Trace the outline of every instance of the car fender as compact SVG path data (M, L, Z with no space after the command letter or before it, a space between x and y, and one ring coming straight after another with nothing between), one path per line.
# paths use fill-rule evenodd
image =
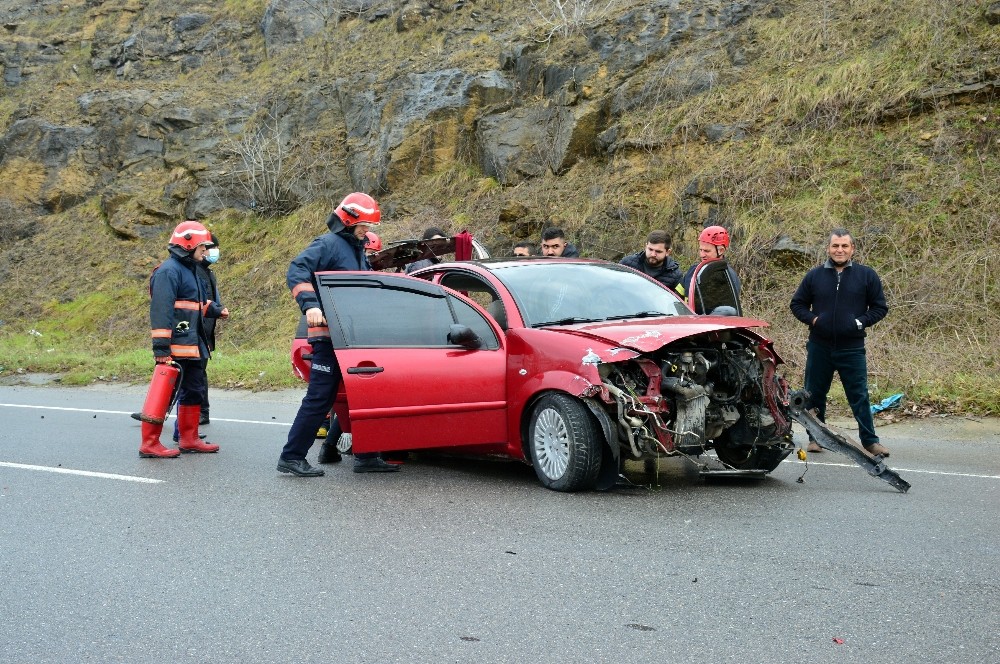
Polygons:
M517 439L509 440L509 452L512 456L528 459L527 444L528 416L539 398L550 392L561 392L582 400L602 399L607 400L609 396L606 389L601 382L595 366L592 375L586 376L568 371L552 371L528 377L519 385L512 385L509 397L510 408L508 424L510 432L517 432Z

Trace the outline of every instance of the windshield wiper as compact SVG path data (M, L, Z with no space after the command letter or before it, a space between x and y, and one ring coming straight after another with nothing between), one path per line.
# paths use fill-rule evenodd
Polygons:
M596 322L601 319L577 317L568 317L552 321L537 323L533 324L532 327L542 327L556 325L563 325L577 323L583 323Z
M618 320L634 318L661 317L671 315L657 311L643 311L634 313L621 315L610 316L604 319L607 320Z

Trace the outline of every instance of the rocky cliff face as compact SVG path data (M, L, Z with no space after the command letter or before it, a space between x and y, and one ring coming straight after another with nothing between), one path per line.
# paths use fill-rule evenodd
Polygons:
M404 183L458 161L507 187L548 174L564 174L583 158L609 162L634 148L619 132L619 115L646 100L646 92L631 80L684 45L688 66L674 83L674 101L699 93L715 82L714 73L696 64L722 56L737 70L746 57L732 30L753 14L779 12L772 0L612 3L622 11L582 30L574 39L536 41L534 33L504 19L504 2L447 2L311 2L274 0L265 6L251 2L238 14L215 2L0 2L3 81L13 103L0 140L0 173L22 184L12 201L29 215L60 212L97 196L110 229L121 238L151 237L179 218L202 218L226 208L286 213L320 194L361 189L390 197ZM402 61L387 61L373 36L419 44ZM704 129L709 140L739 140L742 129L715 125ZM471 51L463 66L453 66L447 52L454 34L462 37L454 46ZM330 56L328 41L352 40L353 57ZM276 193L251 181L272 178Z
M226 291L241 312L225 325L231 336L268 349L290 336L295 314L281 279L288 260L321 226L332 204L350 190L373 191L384 206L384 240L416 236L428 225L468 228L495 253L506 254L514 240L537 239L544 225L561 225L586 257L614 259L640 248L648 231L660 227L674 234L674 254L685 267L695 261L697 232L708 223L724 223L735 239L731 257L744 282L744 310L773 322L772 332L794 367L801 358L802 329L788 314L788 300L802 273L822 252L825 230L845 224L860 238L860 258L885 274L892 314L874 330L869 359L885 385L919 385L929 394L963 385L971 402L998 403L975 384L996 385L995 363L949 352L948 338L976 348L1000 326L1000 251L997 247L1000 166L1000 3L990 0L248 0L0 0L0 319L87 335L89 348L137 347L146 337L144 282L162 255L165 232L183 217L204 218L227 238Z

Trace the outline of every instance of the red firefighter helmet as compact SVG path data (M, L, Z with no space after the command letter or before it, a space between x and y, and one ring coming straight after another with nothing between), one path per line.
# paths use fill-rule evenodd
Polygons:
M367 243L365 247L366 251L377 252L382 250L382 243L378 235L373 232L369 231L366 234Z
M211 235L204 225L197 221L189 220L176 225L171 238L169 244L181 247L188 251L192 251L201 245L211 245L213 242Z
M334 211L345 227L351 227L359 224L376 225L380 223L381 214L379 206L376 200L367 194L356 192L347 195Z
M724 227L715 225L704 228L699 235L698 241L703 242L717 246L729 247L730 243L730 238L728 232Z

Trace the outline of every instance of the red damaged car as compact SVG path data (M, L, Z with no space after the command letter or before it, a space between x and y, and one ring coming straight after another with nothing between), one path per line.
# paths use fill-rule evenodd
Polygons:
M562 491L611 488L617 481L623 462L672 455L698 456L712 449L727 469L761 475L774 469L793 450L787 386L776 370L782 359L755 329L768 325L763 321L731 316L695 315L675 293L632 269L613 263L580 259L523 258L442 263L415 272L413 276L381 272L318 273L319 291L343 377L343 393L335 408L357 452L430 450L479 455L501 455L531 464L543 486ZM703 310L720 305L739 311L721 271L704 273L704 295L721 300Z

